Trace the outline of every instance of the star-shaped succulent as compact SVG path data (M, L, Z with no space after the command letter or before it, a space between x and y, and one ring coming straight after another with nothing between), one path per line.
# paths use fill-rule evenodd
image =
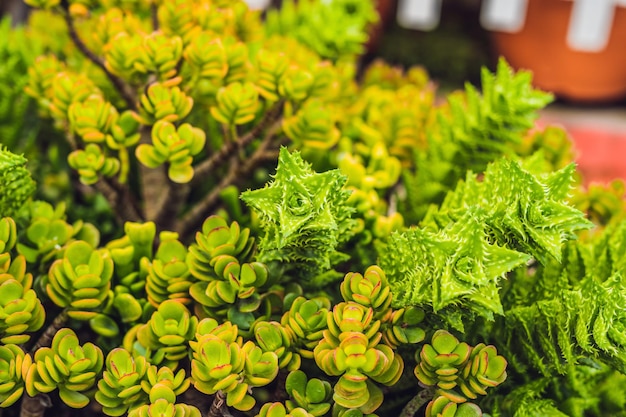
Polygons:
M499 314L503 312L498 291L498 280L508 272L529 260L529 255L499 246L490 242L486 233L484 223L479 219L480 213L470 209L463 217L446 228L435 233L426 230L415 228L393 236L391 240L387 259L383 264L383 268L388 267L390 274L390 286L397 299L393 304L404 305L417 305L430 304L436 312L456 304L463 300L463 304L481 316L492 319L494 313ZM402 258L404 266L403 271L396 268Z
M338 258L337 246L349 238L354 224L350 216L354 210L347 202L350 192L343 188L347 179L337 169L321 173L314 172L309 164L303 160L298 152L290 153L284 146L280 151L278 165L274 180L261 189L244 192L241 197L245 203L258 212L265 233L260 242L258 259L265 263L276 260L286 261L303 267L311 277L330 269L334 260Z

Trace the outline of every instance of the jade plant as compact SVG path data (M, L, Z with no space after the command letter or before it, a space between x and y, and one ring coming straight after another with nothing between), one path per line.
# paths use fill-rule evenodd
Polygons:
M533 88L531 73L515 71L502 59L493 72L484 68L481 86L468 85L440 100L424 68L395 69L379 60L364 68L360 59L376 15L373 2L358 0L284 0L281 8L260 14L239 0L25 0L34 9L25 27L13 29L0 23L0 58L9 62L19 89L9 89L19 107L0 96L0 301L0 412L7 416L63 416L198 417L202 416L323 417L626 416L626 224L623 181L583 188L566 132L557 127L535 128L534 121L552 96ZM27 132L29 117L57 133L47 136Z

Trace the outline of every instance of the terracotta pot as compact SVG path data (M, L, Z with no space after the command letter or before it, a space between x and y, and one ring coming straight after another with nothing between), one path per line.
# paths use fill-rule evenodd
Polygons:
M513 67L528 69L534 71L534 84L542 89L554 92L558 97L579 102L606 102L626 98L626 60L624 54L624 47L626 40L626 7L616 7L610 39L605 49L599 52L586 52L573 50L566 44L567 32L573 1L559 0L529 0L525 24L523 29L517 33L492 32L492 40L497 54L505 57Z

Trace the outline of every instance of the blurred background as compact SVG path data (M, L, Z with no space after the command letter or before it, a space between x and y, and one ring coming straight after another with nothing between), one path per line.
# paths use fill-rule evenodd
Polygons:
M372 31L368 51L363 58L364 65L379 58L400 67L424 66L443 94L462 87L466 81L479 86L481 67L495 68L498 57L504 56L514 68L532 70L535 86L555 93L555 102L542 112L539 124L561 124L569 131L577 150L579 167L589 182L598 181L606 182L616 178L626 179L626 53L626 0L377 0L381 21ZM29 13L22 0L0 0L0 15L11 15L14 24L24 21ZM281 0L247 0L251 7L263 8L279 6Z

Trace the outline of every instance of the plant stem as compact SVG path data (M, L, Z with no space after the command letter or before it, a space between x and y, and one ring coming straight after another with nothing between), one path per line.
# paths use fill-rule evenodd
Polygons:
M40 393L33 397L24 392L20 410L20 417L42 417L44 414L46 409L52 406L50 398L46 394ZM41 348L50 346L52 340L54 336L63 326L68 319L67 309L62 310L41 335L30 350L30 353L34 355L37 350Z
M68 313L67 309L63 309L57 316L49 325L32 347L30 351L33 355L40 347L49 347L54 336L64 325L68 318Z
M155 219L155 222L160 230L170 230L176 221L177 217L189 194L190 190L190 186L187 184L179 184L169 181L166 193L164 199L164 204L161 208Z
M220 194L223 189L233 184L238 180L242 178L246 178L260 163L276 156L277 154L268 149L272 143L277 129L270 129L262 142L252 155L241 164L231 163L228 173L224 176L221 182L202 200L192 207L186 215L181 220L176 223L175 229L180 235L182 240L185 241L187 236L204 220L217 205L219 200Z
M71 14L69 12L67 2L63 0L62 5L63 13L70 37L75 45L83 55L101 69L119 93L129 109L136 110L135 97L131 88L124 80L110 72L106 67L103 60L90 50L77 33Z
M194 177L191 182L192 187L204 181L213 171L219 167L236 151L243 148L252 142L266 128L270 131L274 130L280 127L282 123L282 119L280 115L282 108L282 102L278 102L268 111L260 122L244 135L232 141L226 141L220 149L194 168Z
M52 406L52 402L47 394L39 394L34 397L24 393L22 400L20 411L20 417L43 417L46 409Z
M430 401L434 397L435 391L435 387L427 387L423 389L408 402L403 409L399 417L414 417L417 411L425 404Z
M167 202L167 193L162 193L169 183L164 165L154 168L147 167L140 163L139 167L141 178L141 188L143 208L143 218L148 221L154 221L158 218L159 214L163 209ZM140 144L151 144L151 126L144 126L140 127Z
M206 417L217 417L232 416L228 410L225 406L225 397L224 393L220 390L218 390L215 395L212 403Z

